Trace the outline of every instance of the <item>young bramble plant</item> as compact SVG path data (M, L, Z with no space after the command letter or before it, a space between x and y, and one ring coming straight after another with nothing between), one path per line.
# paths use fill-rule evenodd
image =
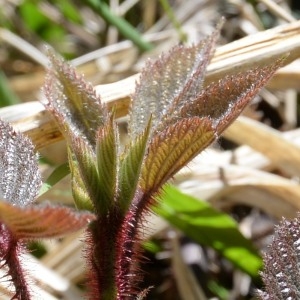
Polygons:
M138 268L138 262L140 258L140 233L144 217L156 202L165 183L219 136L242 111L249 102L266 83L281 64L280 60L270 65L225 78L204 88L203 84L206 68L213 54L219 30L216 30L213 34L197 45L189 47L176 46L167 55L163 55L155 62L149 62L141 74L132 102L129 124L129 142L123 149L120 144L114 109L111 112L96 94L92 86L76 73L74 69L55 55L50 54L51 66L48 73L44 89L45 96L44 105L55 118L67 142L72 181L72 188L75 204L79 210L89 210L94 213L77 213L76 218L90 221L87 231L85 252L89 269L88 280L88 299L110 300L141 299L146 292L138 290L137 286L142 277ZM0 217L4 230L8 232L7 237L1 240L2 252L7 248L1 259L10 267L15 268L6 257L10 253L11 239L21 244L23 237L3 215L0 207ZM18 275L9 269L17 290L21 285L27 291L27 283L16 281ZM45 224L36 224L28 219L28 224L38 232ZM15 207L9 207L25 214L27 207ZM32 210L41 212L51 208L29 207ZM19 299L30 299L30 294L18 295ZM15 258L12 262L17 261L18 253L15 249ZM60 220L66 217L57 213ZM53 208L54 212L65 208ZM27 186L30 182L26 181L23 185Z

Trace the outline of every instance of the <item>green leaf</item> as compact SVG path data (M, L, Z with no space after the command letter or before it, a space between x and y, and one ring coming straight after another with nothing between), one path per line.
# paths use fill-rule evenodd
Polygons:
M77 209L80 210L94 211L94 207L89 196L86 191L82 188L82 186L81 181L79 184L78 181L74 179L76 178L72 178L72 192L75 204Z
M55 168L52 173L51 173L47 179L43 184L40 190L39 195L40 196L47 192L49 190L57 183L69 174L70 174L69 164L67 162Z
M118 146L117 125L115 124L113 114L110 120L105 126L100 128L97 133L96 144L96 152L97 160L98 176L99 180L97 184L98 184L99 194L97 198L97 202L94 204L99 213L105 215L109 209L114 203L115 201L117 182L118 163L117 159L118 151Z
M4 107L10 105L12 105L20 103L20 99L18 97L13 91L10 87L9 81L5 75L4 72L0 71L0 107Z
M131 145L126 148L120 163L119 182L119 200L118 202L122 212L126 212L132 200L137 188L138 181L141 175L141 168L149 135L151 126L151 117L147 124L148 125L144 131L139 135Z
M91 146L87 142L87 141L81 138L75 138L71 141L72 149L68 151L71 153L71 160L75 158L76 163L69 164L73 170L73 174L76 173L77 175L77 183L81 183L82 193L83 191L95 206L99 202L99 198L101 194L99 183L99 179L97 167L97 162L96 155L93 150ZM84 194L80 195L83 196Z
M77 209L80 210L84 210L93 211L94 207L88 194L85 188L85 186L80 174L78 166L78 162L75 160L74 155L73 155L69 153L69 166L71 171L72 185L72 192L75 204Z
M149 42L145 41L141 35L134 26L131 25L126 19L119 16L115 14L111 11L109 7L104 1L94 0L85 0L86 3L96 12L109 24L115 26L120 33L127 39L132 41L141 51L147 51L152 49L153 45Z
M160 187L178 171L189 162L215 139L215 137L211 122L209 118L202 118L195 117L181 120L165 129L165 130L154 135L149 144L147 151L147 155L144 162L141 173L142 173L140 184L141 188L145 194L156 192Z
M58 0L60 1L56 1L56 4L59 8L66 19L71 21L75 23L81 24L82 22L82 18L80 12L81 11L77 9L79 8L75 6L74 5L70 0Z
M227 215L216 210L207 203L194 198L188 195L182 193L174 187L166 185L163 192L160 197L159 206L153 210L167 220L173 225L181 230L188 236L200 244L208 246L213 248L230 261L237 267L251 276L256 277L262 265L262 259L253 245L250 240L246 239L240 232L234 220Z
M20 13L21 16L24 21L24 23L28 28L34 32L36 32L41 31L43 27L47 27L49 23L49 19L41 12L37 4L38 3L33 3L30 1L23 1L19 7Z

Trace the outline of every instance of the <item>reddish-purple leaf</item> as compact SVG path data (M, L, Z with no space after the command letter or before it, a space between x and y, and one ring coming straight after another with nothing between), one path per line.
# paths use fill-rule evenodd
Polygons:
M274 64L259 68L254 69L241 73L226 77L217 82L213 83L203 90L199 96L186 102L178 112L176 118L170 118L168 122L171 124L179 119L194 116L204 117L209 116L212 120L214 126L218 135L236 119L246 106L267 82L272 77L274 73L281 65L283 59L279 59Z
M6 226L12 234L14 238L19 240L22 239L51 238L58 237L74 232L86 226L91 221L95 219L95 215L88 212L79 212L67 207L51 206L35 206L21 207L13 206L8 203L1 201L0 204L0 222Z

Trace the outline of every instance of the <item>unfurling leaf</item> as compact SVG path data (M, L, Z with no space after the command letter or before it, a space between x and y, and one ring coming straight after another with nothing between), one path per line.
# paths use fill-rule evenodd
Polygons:
M121 159L120 165L119 180L119 189L118 204L120 207L121 211L126 212L132 201L137 188L138 181L140 177L140 173L143 161L148 140L150 132L151 124L151 117L148 122L148 125L144 131L140 134L135 139L129 146L127 146Z
M226 77L218 82L212 84L206 88L195 98L188 101L183 101L181 107L171 115L158 125L149 144L147 155L142 172L141 189L147 193L150 191L155 191L185 165L218 137L237 117L245 107L280 66L283 59L279 59L272 65L247 71L248 72ZM185 135L187 130L189 135Z
M70 153L70 149L69 151L69 163L71 174L72 193L73 195L74 201L77 209L81 210L85 210L92 211L94 208L93 204L87 192L82 178L78 167L78 163L75 158L74 154Z
M47 99L44 104L49 111L54 115L64 134L66 139L68 139L74 135L78 136L80 135L87 139L90 144L94 146L97 142L95 141L97 129L106 123L107 119L107 111L105 105L101 103L100 97L97 96L91 84L87 83L82 76L78 75L72 67L62 60L51 54L49 56L53 67L49 70L44 88L44 92Z
M37 196L41 185L41 176L38 167L37 157L34 151L34 147L31 141L26 137L23 134L15 132L13 128L4 121L0 120L0 175L1 173L0 182L0 198L14 205L24 206L33 202Z
M99 214L106 214L109 209L114 203L115 199L116 201L118 164L117 157L119 149L118 141L117 128L113 114L109 120L106 125L100 128L97 133L96 150L97 161L98 175L99 181L96 183L99 187L99 194L97 199L94 204Z
M80 176L80 180L77 176L77 183L81 183L81 187L88 196L93 203L93 204L97 203L99 197L101 192L99 184L99 178L98 174L97 165L96 155L93 148L91 146L86 140L81 137L73 137L69 146L72 150L69 149L69 156L71 156L71 171L74 167L76 173ZM74 172L71 173L74 174Z
M21 208L16 206L13 206L8 203L0 202L0 222L5 224L16 240L25 239L55 238L64 236L65 235L79 230L95 219L95 215L88 212L77 212L67 207L53 206L30 206Z

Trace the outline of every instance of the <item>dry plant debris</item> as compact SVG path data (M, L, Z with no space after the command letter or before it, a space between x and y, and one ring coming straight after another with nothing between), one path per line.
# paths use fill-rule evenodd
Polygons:
M226 19L220 45L208 69L206 84L219 79L226 74L235 73L253 66L267 63L270 55L287 56L286 66L279 70L262 93L250 105L243 116L229 127L220 143L205 152L175 177L173 183L186 193L210 202L216 207L233 215L239 223L242 232L253 240L262 251L272 235L272 226L281 216L292 217L300 210L300 189L299 185L300 157L299 105L298 94L300 87L300 25L299 16L286 1L257 1L256 6L245 0L213 1L198 0L179 1L170 1L174 14L181 25L188 42L196 42L212 31L215 24L222 14ZM67 51L72 46L79 50L73 54L73 63L95 86L110 108L115 105L121 128L126 123L129 101L139 71L148 57L155 57L162 51L179 42L179 36L171 21L162 10L157 1L127 1L117 4L111 1L111 10L124 16L129 11L140 12L139 21L144 26L143 37L155 46L150 52L140 53L130 41L122 40L113 26L106 26L105 22L83 4L78 10L85 21L82 25L68 21L58 6L47 1L38 1L40 10L56 24L63 25L65 31L74 38L61 44L54 43L62 53ZM66 154L61 134L53 121L36 100L44 77L45 57L39 46L44 42L41 38L33 35L27 40L20 30L14 33L0 24L1 51L3 55L0 62L11 88L23 103L0 109L1 118L12 122L15 128L30 135L37 149L55 165L65 160ZM37 261L30 261L33 270L41 268L50 275L42 278L37 273L32 275L38 287L43 290L43 299L80 299L82 293L76 285L81 283L84 277L84 270L81 261L80 234L74 234L62 240L46 244L47 254ZM190 268L186 268L187 253L196 246L189 242L183 243L184 238L156 216L150 216L150 222L155 225L151 233L145 233L166 243L165 252L160 254L170 259L174 274L174 281L165 278L160 288L161 299L174 296L172 292L177 287L183 295L189 293L193 299L207 299ZM243 275L230 268L231 287L227 295L230 299L245 299L252 288ZM221 260L208 250L197 246L193 253L204 252L193 263L221 276ZM63 203L71 203L70 194L61 192L69 188L67 181L63 181L54 189L43 197L49 201L56 201L59 194ZM8 14L17 25L18 16L14 11L14 1L3 4ZM43 164L45 178L52 169ZM193 279L185 283L182 273ZM227 147L228 141L235 143ZM1 285L1 293L6 291Z

